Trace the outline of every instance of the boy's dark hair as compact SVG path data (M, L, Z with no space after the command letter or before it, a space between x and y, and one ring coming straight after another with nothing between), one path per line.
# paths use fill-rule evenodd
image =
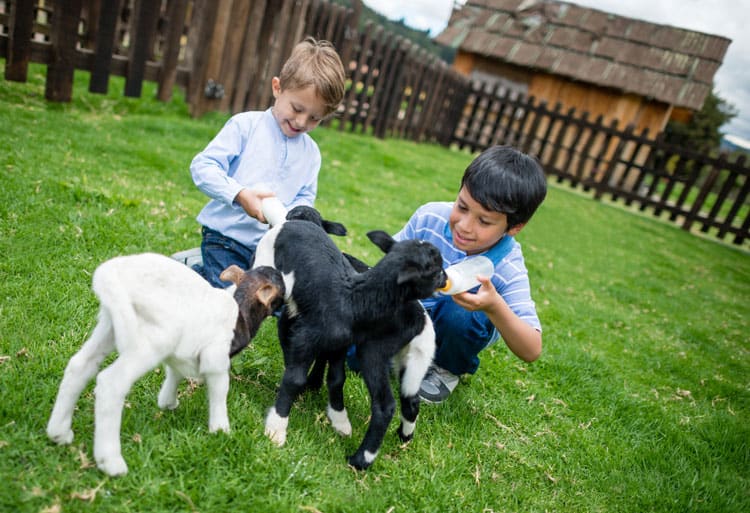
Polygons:
M493 146L484 151L472 161L465 171L461 181L461 186L466 188L474 200L481 204L485 209L506 214L509 229L528 222L545 197L547 189L546 180L542 167L535 158L508 146Z

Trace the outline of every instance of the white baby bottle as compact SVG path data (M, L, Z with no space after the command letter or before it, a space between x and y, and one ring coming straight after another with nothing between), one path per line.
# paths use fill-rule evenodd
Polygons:
M282 223L286 220L287 210L281 201L275 196L263 198L261 205L261 210L269 225L272 227Z
M479 275L490 277L494 274L494 264L490 259L484 256L474 256L466 259L445 269L447 277L446 285L437 291L443 294L452 295L464 292L479 285L479 281L475 278Z

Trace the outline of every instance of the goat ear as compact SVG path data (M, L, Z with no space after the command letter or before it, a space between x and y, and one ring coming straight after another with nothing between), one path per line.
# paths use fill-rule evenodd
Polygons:
M371 268L367 264L353 256L343 251L343 255L357 272L362 273L367 271Z
M388 253L392 247L395 243L395 241L390 235L383 231L379 230L367 232L367 237L377 246L385 253Z
M399 273L397 277L397 284L400 285L407 282L417 279L420 275L419 268L412 266L402 269Z
M232 265L220 273L219 278L223 281L232 282L239 285L241 279L244 275L244 271L236 265Z
M323 228L326 233L339 236L343 236L347 234L347 230L343 224L333 221L323 220L322 223Z
M270 284L267 284L260 287L256 292L255 296L257 300L261 303L267 308L269 307L278 293L278 289L274 286Z

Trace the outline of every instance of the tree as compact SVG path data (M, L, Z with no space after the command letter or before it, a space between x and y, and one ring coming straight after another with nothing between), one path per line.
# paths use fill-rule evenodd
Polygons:
M719 149L722 136L719 128L738 115L738 111L735 107L711 91L706 98L702 108L693 115L689 123L670 121L667 125L665 131L665 141L683 147L691 148L703 153L712 153Z

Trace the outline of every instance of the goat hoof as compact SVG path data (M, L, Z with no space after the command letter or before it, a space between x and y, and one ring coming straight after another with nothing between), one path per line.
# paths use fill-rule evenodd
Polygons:
M73 441L74 435L73 431L70 429L61 432L57 432L52 429L48 429L47 434L50 439L56 443L62 445L69 444Z
M400 439L403 443L410 442L413 438L413 433L408 435L404 434L399 428L398 433L398 435Z
M159 408L163 410L172 410L176 409L179 405L179 400L175 397L173 401L159 399L158 404Z
M349 457L348 460L349 465L353 467L357 470L366 470L371 464L371 462L367 462L365 458L359 453L355 453L355 454Z
M278 446L280 447L284 445L286 440L286 431L276 431L266 428L264 432L267 437Z
M225 422L218 422L214 423L209 426L209 432L211 433L215 433L220 431L226 433L230 433L230 429L229 422L227 421Z
M346 409L339 411L334 410L329 404L326 412L329 420L335 431L342 436L351 436L352 432L352 427L347 414Z
M264 434L279 447L283 446L286 440L288 423L288 417L281 417L274 406L270 409L266 418Z
M127 474L128 470L127 464L120 454L117 456L113 456L101 458L97 458L97 467L105 473L111 476L118 476Z

